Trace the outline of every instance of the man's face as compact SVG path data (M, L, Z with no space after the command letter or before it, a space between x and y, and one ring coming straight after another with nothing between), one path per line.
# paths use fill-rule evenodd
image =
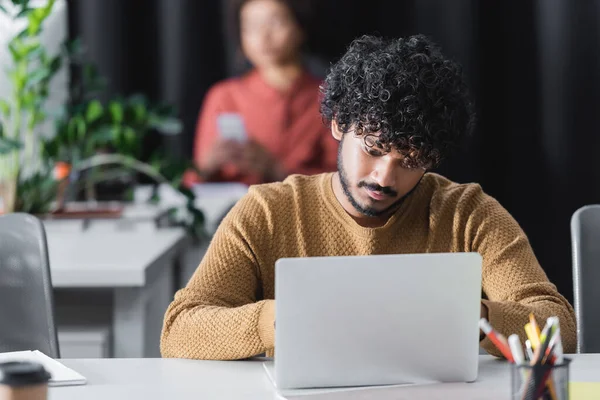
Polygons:
M341 133L334 122L332 128L336 137L336 129L340 142L338 153L338 170L341 186L346 198L355 211L364 216L373 217L383 217L391 215L398 207L402 201L403 197L415 187L425 173L425 169L407 169L402 166L402 156L395 150L387 153L375 144L377 133L365 140L365 136L355 136L353 132ZM352 210L346 210L352 214Z

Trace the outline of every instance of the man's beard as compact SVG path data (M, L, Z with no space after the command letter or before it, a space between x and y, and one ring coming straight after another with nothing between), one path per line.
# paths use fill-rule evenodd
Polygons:
M343 191L351 205L359 212L364 215L370 217L380 217L389 214L398 209L405 199L412 191L401 197L388 207L382 210L378 210L372 207L366 207L360 204L352 194L350 190L350 184L349 182L343 166L342 148L343 142L343 138L338 147L337 167L340 181ZM387 195L394 196L398 193L389 188L384 188L378 185L361 182L357 185L358 188L362 187L366 187L372 190L382 192Z

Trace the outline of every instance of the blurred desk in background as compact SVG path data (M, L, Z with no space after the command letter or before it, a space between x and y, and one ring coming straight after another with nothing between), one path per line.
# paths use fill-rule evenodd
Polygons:
M248 186L240 183L203 183L194 185L192 189L196 197L195 206L204 213L206 230L209 235L214 234L221 220L234 205L241 198L248 192ZM165 210L171 207L184 205L186 200L182 194L177 192L167 185L160 185L158 189L158 193L160 200L158 206ZM147 202L152 194L152 185L137 186L134 192L135 203L143 206L147 206ZM125 212L127 212L134 216L136 211L132 208Z
M197 268L215 231L224 215L248 190L247 185L228 184L202 184L194 187L197 208L203 211L209 240L193 243L183 228L161 227L157 223L171 207L185 205L186 199L182 194L165 185L158 188L159 204L149 204L148 200L152 194L152 186L136 187L133 203L125 205L120 218L94 219L57 219L44 221L47 236L61 354L62 358L89 358L116 357L121 358L160 357L159 344L164 314L173 297L175 291L184 286Z
M174 294L178 258L189 243L188 236L183 228L167 228L157 229L150 224L133 224L127 229L119 229L115 221L94 221L88 229L82 232L81 221L45 221L48 244L52 281L55 293L59 334L62 326L68 331L68 336L72 338L79 325L83 334L90 336L96 326L101 330L107 330L98 314L106 313L106 308L110 306L110 321L112 328L112 356L130 358L159 356L159 341L164 313ZM86 299L92 300L86 308Z

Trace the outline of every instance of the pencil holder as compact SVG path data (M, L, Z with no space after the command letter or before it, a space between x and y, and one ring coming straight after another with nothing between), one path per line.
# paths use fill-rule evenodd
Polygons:
M569 395L568 388L570 359L565 358L561 364L552 365L548 363L533 366L526 364L511 364L511 400L569 400Z

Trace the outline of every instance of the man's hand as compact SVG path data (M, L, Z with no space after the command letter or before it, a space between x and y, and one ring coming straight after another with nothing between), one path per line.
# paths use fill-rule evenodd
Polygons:
M266 181L278 181L283 180L286 176L283 166L266 148L256 141L250 141L243 146L239 167L244 171L255 173L262 177Z

